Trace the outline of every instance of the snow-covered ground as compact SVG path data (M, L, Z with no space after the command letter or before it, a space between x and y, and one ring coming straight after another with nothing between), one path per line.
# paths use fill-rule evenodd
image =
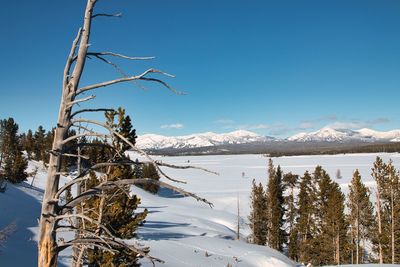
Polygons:
M145 225L139 231L139 242L151 247L151 255L163 259L166 263L158 266L217 266L226 267L229 262L233 266L297 266L293 262L281 254L269 248L247 244L244 240L250 232L246 223L249 212L249 197L252 179L265 183L267 179L267 158L261 155L226 155L222 156L154 157L158 160L181 165L189 164L203 167L221 173L217 176L197 170L186 170L164 169L171 176L188 182L179 186L206 198L214 204L213 208L189 198L183 198L167 190L162 190L157 197L138 188L133 189L142 199L142 206L150 211ZM9 239L4 247L0 247L0 266L36 266L36 251L35 236L46 174L40 163L30 162L30 171L37 165L40 169L31 189L29 185L32 178L20 186L9 186L5 194L0 194L0 228L14 221L18 224L16 231ZM305 170L313 171L316 165L322 165L334 179L337 169L341 169L342 179L338 180L345 192L353 172L358 167L364 181L372 187L374 184L370 175L372 164L377 155L381 156L385 161L392 159L396 167L400 168L400 154L357 154L326 156L302 156L273 158L275 165L280 165L285 172L291 171L297 174L303 174ZM240 201L241 230L241 241L234 240L236 233L237 197ZM60 262L68 265L69 257L61 255ZM144 260L142 266L152 266L152 264ZM69 179L62 177L61 184Z

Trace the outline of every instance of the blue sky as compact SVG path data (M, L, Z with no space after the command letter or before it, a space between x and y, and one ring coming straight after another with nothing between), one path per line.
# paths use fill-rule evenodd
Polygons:
M105 107L123 106L131 116L139 134L150 133L177 135L208 131L222 132L245 129L265 135L285 137L300 131L311 131L326 125L354 128L368 127L378 130L400 128L400 109L398 104L400 97L400 1L338 0L293 1L163 0L101 0L96 7L99 12L124 13L122 18L97 18L93 25L91 51L112 51L135 56L157 56L152 62L132 62L116 61L128 74L136 74L151 66L176 75L175 79L166 79L174 88L189 93L184 96L176 96L158 85L142 84L146 90L131 83L98 90L93 105ZM72 41L80 24L85 1L81 0L3 1L0 19L0 75L1 81L0 118L15 117L22 130L35 129L41 124L48 128L55 125L61 91L62 70ZM92 59L87 64L82 85L113 79L119 75L111 67Z

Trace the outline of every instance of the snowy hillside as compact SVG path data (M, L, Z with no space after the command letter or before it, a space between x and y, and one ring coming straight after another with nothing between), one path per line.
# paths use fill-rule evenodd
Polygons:
M285 139L281 139L277 138L259 135L253 132L242 130L221 134L210 132L181 136L167 136L152 134L146 134L138 136L137 141L138 147L150 150L173 149L185 149L209 147L228 145L235 145L261 143L267 143L269 144L283 142L343 142L370 142L383 141L400 142L400 130L395 130L384 132L377 131L365 128L359 130L343 129L337 129L325 127L320 130L308 133L302 132Z
M138 147L145 149L187 148L193 148L213 146L231 144L241 144L257 142L263 142L269 140L267 137L264 137L252 132L243 130L236 131L224 134L219 134L211 132L182 136L172 137L165 136L152 134L147 134L139 136L137 140Z
M227 155L223 156L207 156L155 157L155 159L169 163L183 165L190 161L190 165L201 166L219 172L219 176L196 170L187 170L165 169L166 173L173 177L186 180L188 184L180 185L184 188L206 198L214 204L213 208L189 198L185 198L163 189L155 196L135 187L133 191L140 196L142 201L141 208L148 208L149 212L146 224L139 229L139 242L151 247L151 255L163 259L167 263L155 265L166 267L206 267L211 266L226 267L228 263L238 267L295 266L297 265L281 254L266 247L247 244L244 239L250 234L247 218L250 212L249 199L252 179L263 183L267 182L266 172L267 158L261 155ZM36 266L36 247L37 219L40 212L40 206L46 174L45 170L38 162L29 162L30 170L37 166L39 171L32 188L30 186L31 178L25 183L19 186L10 185L5 193L0 195L0 229L15 220L17 226L16 231L8 240L4 247L0 247L0 266ZM376 186L370 175L372 164L377 155L381 156L386 161L392 159L395 167L400 168L400 154L391 154L362 154L319 156L302 156L273 158L274 164L281 166L284 172L302 174L307 170L312 171L316 165L321 165L334 179L337 169L340 169L343 178L337 181L346 195L354 169L359 168L363 181L370 187ZM236 230L237 197L240 201L240 225L241 241L235 240ZM65 254L60 256L60 266L69 266L69 252L65 250ZM144 259L143 266L148 267L153 265ZM62 177L61 183L68 181L68 177ZM23 251L25 257L16 257ZM130 158L136 158L133 153Z
M339 142L360 141L364 142L383 141L388 141L397 142L400 138L400 130L395 130L384 132L377 131L365 128L359 130L341 129L334 129L329 127L325 127L320 130L308 133L303 132L292 136L286 139L289 141L304 142Z

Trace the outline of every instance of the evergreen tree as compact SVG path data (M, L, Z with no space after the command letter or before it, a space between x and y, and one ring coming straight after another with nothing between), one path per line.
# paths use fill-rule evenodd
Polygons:
M267 240L268 226L268 220L266 212L267 208L267 202L265 193L263 185L260 183L258 186L253 179L250 199L251 203L251 210L250 214L248 218L250 223L250 227L252 231L251 238L251 243L259 245L265 245Z
M39 126L37 130L34 135L34 150L33 148L34 154L34 159L38 161L43 160L41 161L45 161L46 157L46 145L45 134L46 132L43 126Z
M27 176L26 170L27 166L27 160L23 157L22 148L18 135L18 126L11 117L10 118L0 121L0 137L1 141L0 170L0 175L2 180L7 180L12 183L17 183L21 182L25 180Z
M312 177L307 170L301 178L297 204L298 208L298 217L296 226L296 230L299 236L299 258L300 262L308 263L312 260L311 245L312 239L316 236L315 229L315 222L314 218L315 208L315 192L312 181Z
M23 147L24 149L27 153L28 159L31 159L34 152L35 141L33 135L32 130L29 129L26 135L25 142L23 143Z
M316 205L317 209L315 213L316 228L314 233L315 235L311 242L311 248L312 258L311 262L315 265L320 265L339 264L346 259L347 255L345 253L347 249L347 228L348 228L344 213L345 201L345 197L341 191L339 186L335 181L334 183L324 169L320 166L317 166L313 175L313 179L316 186L315 187Z
M349 186L349 192L348 197L347 206L349 210L349 219L351 226L351 242L353 245L351 249L352 257L351 263L354 264L364 263L367 260L364 252L366 251L366 243L367 239L371 238L373 222L374 220L372 203L370 201L370 192L368 188L362 183L360 174L358 170L353 173L353 177L350 185Z
M268 233L267 244L272 248L277 250L282 251L285 240L285 232L283 229L284 219L283 221L284 211L284 206L283 208L284 200L283 195L282 172L279 165L277 169L274 168L272 160L270 158L269 162L268 167L269 178L267 188L266 195L268 206L267 210L268 220Z
M286 231L286 236L288 236L288 256L292 259L296 261L298 260L299 251L298 250L299 246L298 233L296 225L296 221L298 217L298 211L296 206L295 191L296 187L297 188L299 176L295 175L290 172L283 176L283 184L286 191L286 195L284 198L285 209Z
M140 199L135 195L131 196L129 185L116 188L110 189L101 196L85 201L83 212L86 215L101 222L109 227L118 238L125 239L133 239L136 235L137 227L143 223L147 213L146 209L141 212L137 212L137 208L140 203ZM87 250L88 265L92 267L104 266L131 267L140 266L138 255L132 251L124 249L114 254L97 248ZM113 181L123 179L131 179L135 178L133 168L130 166L106 167L103 174L98 178L95 173L90 173L90 178L86 184L86 188L89 189L105 181ZM106 115L108 125L112 127L133 143L135 143L136 135L130 124L130 120L127 120L123 109L119 109L119 112L107 112ZM127 146L122 145L120 138L114 137L112 143L115 151L109 150L104 150L105 154L100 157L108 156L108 160L130 160L125 154ZM94 225L89 225L100 235L106 235L103 230ZM115 115L118 115L118 122L114 123Z
M148 164L144 164L142 170L142 177L140 177L134 176L137 178L147 178L152 179L158 181L160 178L155 166L153 164L149 163ZM143 184L145 185L140 185L140 187L149 192L155 194L157 193L159 189L159 185L157 184Z

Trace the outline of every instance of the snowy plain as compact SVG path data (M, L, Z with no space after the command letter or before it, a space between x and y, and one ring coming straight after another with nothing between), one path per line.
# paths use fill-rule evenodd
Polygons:
M226 267L228 263L234 266L294 266L298 265L283 255L269 248L248 244L244 241L250 232L247 222L247 217L250 211L249 200L252 179L265 184L267 180L267 157L263 155L215 155L211 156L193 156L171 157L154 156L156 160L179 165L191 165L200 166L218 172L219 176L198 170L180 170L164 168L167 174L177 179L185 180L187 184L177 185L209 200L214 204L213 208L189 198L185 198L163 189L155 196L135 187L134 192L142 198L141 207L149 210L146 224L139 229L138 242L151 248L151 255L163 259L165 263L156 266L217 266ZM46 172L41 163L31 161L29 165L30 171L36 166L40 169L31 189L30 187L31 179L19 186L10 185L5 193L0 195L0 229L15 220L17 229L0 250L0 266L36 266L36 245L37 221L40 211L40 205L46 176ZM346 192L354 170L359 169L364 182L373 189L374 183L370 174L373 162L378 155L386 161L392 159L395 167L400 168L400 153L381 154L357 154L318 156L302 156L273 158L274 165L280 165L284 172L291 172L302 175L307 169L312 173L316 165L320 165L341 185L344 192ZM239 197L241 241L235 241L237 217L237 201ZM60 258L60 266L68 266L70 259L67 250ZM341 170L342 179L337 180L335 176L337 169ZM153 266L150 262L143 260L143 266ZM61 185L70 179L67 177L62 177ZM137 155L131 154L133 160Z

